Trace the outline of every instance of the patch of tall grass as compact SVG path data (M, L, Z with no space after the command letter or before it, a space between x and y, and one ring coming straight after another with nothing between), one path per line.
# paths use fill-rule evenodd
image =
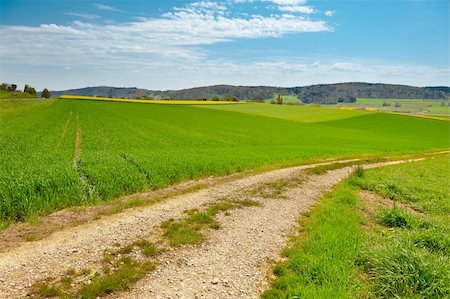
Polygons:
M293 243L284 253L287 261L275 267L274 272L277 277L271 288L263 294L262 298L354 298L358 296L361 283L358 279L358 272L354 265L361 251L364 237L361 227L362 217L356 212L357 199L350 187L343 185L328 194L318 206L312 210L308 217L303 217L300 223L300 231L298 236L293 238Z
M362 264L365 272L368 276L367 284L373 297L390 298L448 298L450 294L450 218L448 212L450 198L449 187L450 176L449 169L450 163L447 155L443 157L366 171L364 176L351 181L365 189L374 190L382 195L419 207L424 213L414 215L400 208L388 209L382 209L375 218L381 227L369 231L370 238L365 247Z
M271 289L262 294L264 298L450 298L450 219L447 209L450 194L446 192L450 178L448 156L438 158L369 170L357 170L347 182L342 183L323 199L319 205L302 218L299 235L294 237L291 245L285 252L286 261L276 266L273 270L277 277ZM364 203L356 198L356 189L361 187L375 190L384 195L388 194L407 205L412 204L422 208L423 213L411 213L401 207L379 209L375 214L364 208ZM410 189L417 190L417 194L412 196Z

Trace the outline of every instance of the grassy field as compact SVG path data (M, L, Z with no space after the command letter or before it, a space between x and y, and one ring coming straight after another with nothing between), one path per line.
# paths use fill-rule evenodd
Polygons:
M441 100L412 99L386 99L358 98L356 103L340 103L332 106L339 107L364 108L364 109L391 112L415 113L422 114L446 114L446 115L450 114L450 106L448 106L449 101Z
M318 122L329 121L354 117L360 115L366 115L370 113L365 111L351 110L305 106L276 105L257 103L250 103L246 105L214 106L204 106L203 108L213 109L225 111L229 111L271 117L288 120L303 122L312 122L310 123Z
M321 158L423 151L448 148L449 132L447 123L438 121L385 114L362 114L357 117L350 117L345 110L341 116L347 118L325 123L306 123L269 117L182 105L149 105L134 103L69 100L57 100L51 105L30 111L25 115L6 117L0 123L0 217L3 224L24 220L74 205L96 203L134 192L160 188L184 180L265 167L269 165L283 166L301 163ZM318 110L316 121L323 118ZM302 107L285 106L294 109Z
M16 92L16 94L15 98L18 99L29 99L33 98L35 99L36 97L28 93L22 92ZM12 99L13 97L11 94L11 92L3 90L0 90L0 99Z
M31 111L35 110L37 108L43 108L48 106L52 104L55 100L28 99L14 100L4 99L0 99L0 120L7 118L11 118L25 113Z
M136 103L155 104L178 105L219 105L240 104L247 104L244 102L216 101L189 100L142 100L134 99L118 98L96 97L89 96L67 95L63 95L58 98L63 99L87 100L94 101L102 101L121 102Z
M281 96L283 100L283 104L297 104L301 103L297 96L291 95L281 95ZM274 97L269 99L265 99L266 104L267 103L269 103L273 100L276 100L278 96L274 96Z
M263 298L292 298L296 296L303 298L448 298L450 294L450 228L449 206L450 200L450 157L447 155L442 157L365 171L359 171L349 180L343 183L332 192L310 213L301 218L299 235L294 238L291 247L285 250L286 262L275 267L275 273L278 277L273 284L272 289L263 294ZM401 201L405 205L418 210L408 210L403 206L368 208L372 203L363 201L357 194L360 189L373 191L391 200Z

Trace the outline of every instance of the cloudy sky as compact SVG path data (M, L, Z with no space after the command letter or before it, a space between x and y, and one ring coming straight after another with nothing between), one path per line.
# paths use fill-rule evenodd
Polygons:
M176 89L217 84L290 86L356 81L407 84L419 86L449 85L449 0L235 0L215 1L149 0L110 1L56 0L0 0L0 81L17 83L21 86L26 83L41 89L45 87L55 90L99 85L137 87L152 89Z

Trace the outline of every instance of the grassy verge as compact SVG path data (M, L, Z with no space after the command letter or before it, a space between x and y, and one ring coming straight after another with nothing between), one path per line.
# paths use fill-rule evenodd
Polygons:
M318 206L301 218L299 235L293 238L291 246L283 252L287 260L273 268L276 278L271 288L261 296L265 298L448 298L450 294L450 219L448 215L450 170L450 161L447 155L428 160L389 166L382 168L365 171L357 170L353 176L325 197ZM371 190L390 200L401 201L402 205L392 208L367 208L374 203L357 197L356 192L361 189ZM421 212L405 208L409 206Z
M369 290L374 297L421 298L448 298L450 294L450 220L449 213L450 195L449 191L450 173L450 161L448 156L368 171L363 175L352 182L360 188L374 191L383 196L419 209L421 213L412 213L400 208L380 209L373 215L369 215L368 219L370 224L368 233L369 239L365 246L364 254L361 261Z
M357 212L357 199L350 188L344 184L326 196L321 204L310 213L302 217L299 235L293 238L291 247L284 251L284 256L288 259L283 263L276 266L274 272L277 277L271 289L263 294L262 298L333 298L346 297L353 298L357 296L360 285L357 271L354 266L354 262L357 258L363 242L363 234L360 226L362 219Z

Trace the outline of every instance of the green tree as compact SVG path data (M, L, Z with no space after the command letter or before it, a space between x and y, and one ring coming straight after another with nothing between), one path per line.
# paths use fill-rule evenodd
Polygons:
M220 101L220 99L217 95L211 98L213 99L210 100L215 101Z
M259 103L263 103L264 101L264 99L262 95L261 94L258 94L254 95L254 96L252 100L255 102Z
M228 101L237 102L238 100L236 96L229 94L228 94L224 96L224 101Z
M281 95L278 95L276 99L276 104L281 104L279 105L283 104L283 99Z
M42 97L45 98L50 98L51 96L51 94L47 88L44 88L43 92L42 90Z
M26 84L23 91L30 94L34 96L36 96L36 92L35 88L31 87L30 86Z

